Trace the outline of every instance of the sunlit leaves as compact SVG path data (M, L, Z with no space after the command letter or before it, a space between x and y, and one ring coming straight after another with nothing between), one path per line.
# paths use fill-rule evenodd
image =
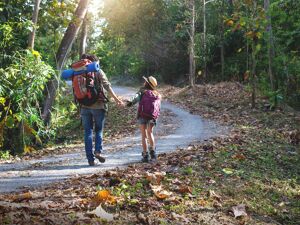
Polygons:
M105 203L106 202L112 204L116 203L116 200L114 196L112 196L108 190L101 190L99 191L98 191L95 197L95 200L101 203Z

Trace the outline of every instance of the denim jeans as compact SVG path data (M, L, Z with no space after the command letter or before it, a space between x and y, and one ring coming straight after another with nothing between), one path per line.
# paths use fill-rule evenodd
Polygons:
M89 162L94 160L93 147L93 126L95 123L95 152L101 153L102 151L102 144L103 130L105 118L105 110L103 109L97 109L81 108L81 114L84 130L84 136L85 146L86 156Z

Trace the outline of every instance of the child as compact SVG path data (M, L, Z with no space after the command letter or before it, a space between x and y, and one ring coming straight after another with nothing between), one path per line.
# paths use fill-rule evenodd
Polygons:
M148 77L149 78L143 77L144 81L145 79L144 85L130 101L128 101L127 106L129 107L139 102L139 105L137 115L138 122L140 126L142 141L143 152L142 153L142 162L149 162L149 155L150 152L151 161L155 161L157 157L155 152L156 148L155 143L153 132L154 127L159 116L161 100L161 95L156 91L157 83L156 79L152 76ZM149 143L149 154L147 150L147 138Z

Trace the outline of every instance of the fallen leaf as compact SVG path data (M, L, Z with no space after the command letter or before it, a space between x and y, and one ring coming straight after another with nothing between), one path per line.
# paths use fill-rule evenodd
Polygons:
M230 175L234 173L234 169L229 168L225 168L222 170L225 174Z
M151 184L155 185L159 185L164 178L166 174L167 173L158 172L152 173L148 173L147 171L146 178Z
M236 218L243 216L248 216L248 214L246 212L245 206L244 204L240 204L236 206L234 206L232 207L232 211L234 215L235 219Z
M32 194L29 190L28 192L13 196L13 201L20 201L32 199Z
M183 185L179 187L178 191L182 194L188 193L192 193L192 188L189 186L187 186Z
M215 191L211 190L209 190L209 197L212 198L216 199L217 201L221 201L221 196L215 193Z
M204 200L205 199L200 199L198 202L199 205L203 207L207 206L208 205L208 201Z
M95 215L100 218L104 219L108 221L113 221L113 219L114 215L106 212L106 211L102 208L101 203L96 209L92 211L88 211L87 213L90 214Z
M96 201L101 203L103 202L107 202L111 204L114 204L116 202L116 198L113 196L109 194L111 193L107 190L101 190L97 192L95 199Z
M246 159L246 157L242 154L236 154L231 157L234 159L241 160L241 161Z
M160 218L165 218L167 216L165 211L161 210L163 211L154 212L154 215Z
M159 200L165 199L171 196L174 193L164 190L163 189L161 185L151 185L150 183L150 186L152 190L153 191L155 196L159 199L161 199Z

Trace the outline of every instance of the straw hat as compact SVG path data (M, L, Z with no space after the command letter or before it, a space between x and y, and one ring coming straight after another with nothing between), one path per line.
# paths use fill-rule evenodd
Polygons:
M154 90L157 86L157 81L155 77L151 76L147 78L143 76L143 78Z

